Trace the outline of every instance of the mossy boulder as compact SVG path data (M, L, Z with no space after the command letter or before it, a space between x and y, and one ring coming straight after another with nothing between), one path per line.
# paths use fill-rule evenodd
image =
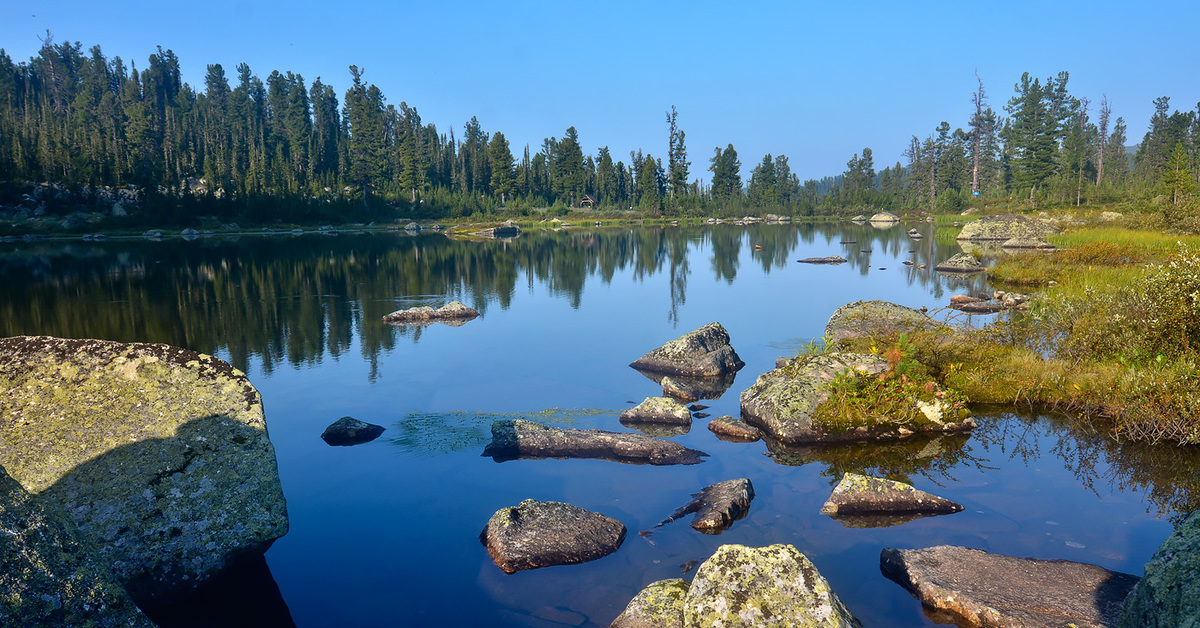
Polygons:
M982 272L986 269L981 265L976 257L969 253L963 252L954 255L935 266L934 270L939 272L962 273L975 273Z
M838 308L828 321L824 331L825 337L832 342L839 342L848 338L901 333L937 329L944 326L936 321L920 310L880 300L854 302Z
M683 617L683 604L690 587L689 583L681 579L669 579L651 583L634 597L623 612L610 624L610 628L684 628Z
M46 626L91 626L96 628L135 627L150 627L154 625L141 613L91 544L58 512L44 508L37 498L30 495L2 469L0 469L0 625L12 628L40 628Z
M648 397L643 402L621 413L618 418L622 424L635 423L661 423L675 425L691 425L692 418L689 410L674 399L667 397Z
M619 548L626 536L626 527L615 519L568 504L559 502L548 502L526 499L517 506L502 508L491 517L480 535L480 539L499 568L509 574L521 570L591 561L607 555Z
M288 530L286 508L259 395L244 375L220 359L167 345L33 337L0 338L0 464L29 492L37 495L46 507L65 513L97 550L135 600L165 601L187 593L242 554L262 551Z
M1047 220L1031 218L1015 214L1003 214L1005 215L986 216L979 219L965 224L957 237L958 240L986 241L1006 241L1014 238L1034 240L1039 240L1049 236L1061 233L1060 229Z
M1145 566L1144 575L1126 599L1119 623L1120 628L1200 627L1200 510L1190 515L1160 547Z
M629 365L635 369L658 373L696 377L723 377L740 370L744 364L730 344L729 334L720 323L714 322L688 333L649 352Z

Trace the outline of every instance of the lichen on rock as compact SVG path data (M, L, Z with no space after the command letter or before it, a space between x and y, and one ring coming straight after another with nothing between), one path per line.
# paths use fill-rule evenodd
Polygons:
M633 598L622 613L611 623L610 628L684 628L683 617L683 604L690 587L689 583L681 579L669 579L651 583Z

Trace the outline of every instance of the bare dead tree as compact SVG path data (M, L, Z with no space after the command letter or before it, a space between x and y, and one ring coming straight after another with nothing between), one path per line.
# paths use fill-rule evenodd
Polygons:
M1096 182L1098 186L1102 181L1104 170L1104 161L1107 150L1109 124L1111 113L1111 107L1106 95L1104 95L1100 105L1098 125L1099 124L1098 135L1098 158Z

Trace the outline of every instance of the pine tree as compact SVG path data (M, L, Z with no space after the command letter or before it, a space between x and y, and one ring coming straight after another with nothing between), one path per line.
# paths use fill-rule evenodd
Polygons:
M734 196L741 194L742 184L740 174L741 164L733 145L729 144L723 151L717 146L714 156L710 160L710 169L712 173L711 192L714 198L727 201Z
M493 134L488 147L488 154L491 171L490 189L492 193L500 196L502 206L506 204L508 199L515 190L515 168L514 159L510 149L509 144L502 132L497 131Z

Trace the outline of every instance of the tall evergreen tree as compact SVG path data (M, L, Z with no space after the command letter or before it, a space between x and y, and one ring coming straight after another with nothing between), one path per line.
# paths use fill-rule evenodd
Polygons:
M711 186L711 192L714 198L727 201L736 195L740 195L742 187L742 180L740 175L741 165L737 153L731 143L723 150L717 147L714 155L710 160L710 169L712 173Z

